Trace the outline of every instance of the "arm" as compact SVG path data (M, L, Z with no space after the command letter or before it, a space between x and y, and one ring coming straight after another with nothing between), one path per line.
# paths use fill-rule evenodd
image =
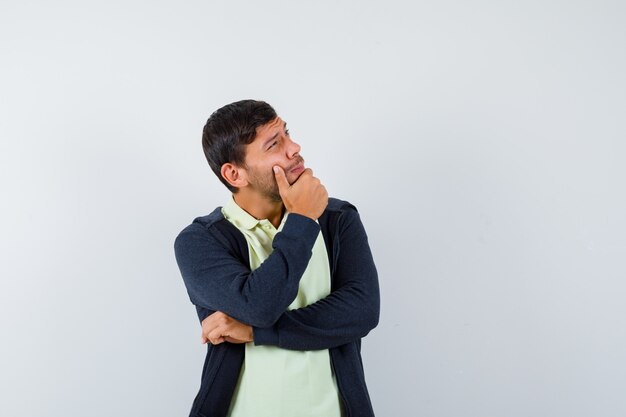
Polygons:
M320 232L320 225L311 218L295 213L290 213L282 229L273 239L273 253L256 269L251 272L248 264L244 264L204 226L193 222L177 235L174 246L176 259L191 301L198 307L214 311L219 310L240 321L265 328L275 322L297 295L300 280L308 264L316 238Z
M377 272L369 246L366 233L356 209L351 206L341 217L339 225L340 253L337 261L335 275L336 289L326 297L305 307L284 312L272 326L252 326L255 345L276 345L281 348L299 350L314 350L335 347L363 337L378 324L379 319L380 299Z

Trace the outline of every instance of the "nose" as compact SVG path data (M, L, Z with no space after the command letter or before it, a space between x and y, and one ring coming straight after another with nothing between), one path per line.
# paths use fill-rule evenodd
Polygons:
M289 139L289 143L287 149L287 156L291 159L300 152L301 148L300 145L293 141Z

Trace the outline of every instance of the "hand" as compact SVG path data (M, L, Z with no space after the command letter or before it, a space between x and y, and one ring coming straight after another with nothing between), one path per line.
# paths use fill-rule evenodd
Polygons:
M252 327L236 320L222 312L218 311L206 317L202 322L202 327L201 342L204 344L210 341L214 346L225 341L233 343L244 343L253 341L253 336Z
M278 186L280 195L286 208L289 212L303 215L315 220L319 218L328 204L328 194L326 188L321 183L319 179L313 176L313 172L310 168L306 168L295 182L290 185L283 170L280 166L276 165L274 167L275 176Z

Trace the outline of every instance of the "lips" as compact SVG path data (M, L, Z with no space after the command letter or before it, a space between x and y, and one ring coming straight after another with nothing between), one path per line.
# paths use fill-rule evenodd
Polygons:
M304 169L304 164L305 163L301 162L294 168L289 172L291 172L297 174L303 171Z

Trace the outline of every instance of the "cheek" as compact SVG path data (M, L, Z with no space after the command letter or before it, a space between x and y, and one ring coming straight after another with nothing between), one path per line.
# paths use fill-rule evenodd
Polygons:
M267 171L274 175L273 171L273 167L276 165L280 166L284 171L288 166L284 164L282 160L281 160L277 158L276 159L269 161L264 171Z

